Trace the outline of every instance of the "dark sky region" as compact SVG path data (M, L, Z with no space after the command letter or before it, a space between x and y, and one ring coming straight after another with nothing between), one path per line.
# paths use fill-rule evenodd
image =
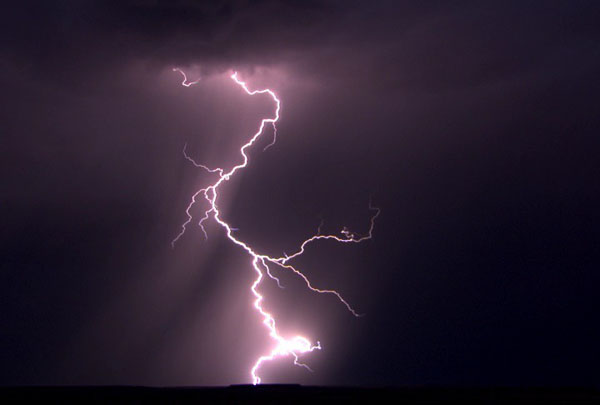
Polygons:
M247 254L229 243L218 226L208 224L209 240L194 226L173 250L169 243L178 232L191 194L214 178L192 166L182 156L183 145L200 162L230 167L239 161L238 147L274 107L268 97L247 97L226 75L235 68L252 88L271 87L283 101L277 145L262 153L272 136L270 128L250 154L250 166L222 189L222 212L243 239L273 256L291 251L323 221L324 232L337 232L345 225L360 233L369 226L368 198L382 210L371 241L347 247L325 242L312 246L298 264L318 287L338 289L365 316L356 320L336 299L306 291L298 277L279 271L285 291L268 280L260 287L284 334L302 333L322 343L323 350L304 357L314 374L283 360L262 367L264 382L324 385L599 385L600 149L600 5L595 1L158 1L4 1L0 15L1 149L0 384L87 384L220 385L250 382L249 367L271 345L251 304L250 285L254 276ZM185 89L173 67L182 67L201 82Z

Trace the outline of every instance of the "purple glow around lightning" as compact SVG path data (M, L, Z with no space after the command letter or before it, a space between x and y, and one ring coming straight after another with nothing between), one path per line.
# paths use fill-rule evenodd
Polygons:
M319 240L332 240L343 243L359 243L366 240L371 239L375 221L381 211L369 204L369 209L374 212L371 218L368 233L362 236L354 234L346 228L341 229L340 236L334 235L320 235L320 225L317 234L303 241L295 253L281 257L272 257L255 251L249 243L238 239L233 234L233 228L221 218L218 206L218 191L220 186L231 178L237 171L247 167L248 163L247 149L251 147L261 135L266 125L271 124L274 130L273 140L264 150L273 145L276 140L276 123L280 117L281 102L271 89L255 90L249 90L245 82L239 79L236 71L229 77L249 95L265 94L272 98L276 106L273 118L262 118L258 129L239 150L243 161L227 171L222 168L210 168L197 162L187 154L187 144L183 150L183 154L193 165L218 176L214 183L195 192L186 210L188 219L182 224L181 230L171 243L173 247L184 234L188 225L192 222L193 217L190 210L200 197L208 204L208 208L198 223L207 239L208 236L203 224L212 217L224 230L229 240L247 252L253 268L256 273L256 277L250 288L255 298L253 305L263 318L263 324L274 344L269 352L260 356L252 366L250 372L253 384L258 384L262 381L258 373L263 362L272 361L278 358L292 356L294 364L312 371L307 365L299 361L301 354L322 349L318 340L315 345L307 337L299 336L288 338L281 335L277 328L274 316L261 307L264 297L259 293L258 289L265 275L276 281L281 288L280 280L271 274L270 266L276 266L284 270L291 271L302 279L308 288L316 293L333 295L356 317L360 316L337 291L321 289L314 287L306 276L289 262L303 254L308 245ZM198 83L200 79L190 82L184 72L177 67L172 70L180 72L183 77L182 86L189 87Z

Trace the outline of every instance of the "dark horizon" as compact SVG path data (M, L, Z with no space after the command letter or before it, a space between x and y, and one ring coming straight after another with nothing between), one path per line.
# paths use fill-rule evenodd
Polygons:
M197 224L205 206L193 208L194 221L172 249L192 194L215 179L186 160L181 150L208 167L232 167L239 163L239 148L275 106L268 96L248 96L228 76L236 70L252 89L272 88L282 102L276 144L263 151L274 135L270 127L248 152L250 165L222 188L220 210L238 236L263 253L279 257L291 253L322 224L322 232L337 235L344 226L359 235L369 230L369 202L381 209L370 240L350 246L323 241L313 245L296 263L317 288L337 290L363 317L356 318L334 297L311 292L295 274L275 268L285 290L268 278L259 286L266 305L284 336L302 335L323 348L301 358L314 372L293 365L290 358L267 363L261 372L264 382L326 386L599 387L600 331L597 320L600 255L600 25L600 4L592 1L427 2L295 1L74 1L12 1L3 6L1 30L2 134L2 211L0 279L0 385L82 385L207 386L251 383L249 368L272 345L252 304L253 269L247 254L229 241L214 220L206 223L207 241ZM186 88L174 68L182 68L198 84Z
M196 388L150 387L28 387L0 388L0 398L16 401L61 401L61 403L175 403L275 403L304 403L317 400L329 403L359 403L400 402L407 404L501 403L506 404L596 404L600 399L600 394L597 390L580 388L493 388L395 387L381 388L331 387L288 385L246 385L241 386Z

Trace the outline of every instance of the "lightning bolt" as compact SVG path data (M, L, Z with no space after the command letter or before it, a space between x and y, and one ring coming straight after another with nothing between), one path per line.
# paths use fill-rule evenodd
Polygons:
M173 68L173 71L176 71L182 74L183 78L183 80L181 84L186 87L189 87L196 84L200 81L200 79L194 80L196 81L189 82L186 74L181 69L177 68Z
M317 234L303 241L297 251L292 254L279 257L272 257L255 251L247 242L238 239L232 234L235 229L222 219L217 202L219 188L224 182L229 181L236 172L248 166L249 159L246 151L259 139L266 125L271 124L274 130L273 140L264 150L273 145L276 140L276 122L280 119L281 102L271 89L250 90L245 82L239 79L236 71L229 77L250 96L265 94L271 97L275 104L274 116L270 118L263 118L256 133L239 149L243 161L227 171L222 168L210 168L197 162L187 154L187 144L183 149L184 157L195 166L218 176L215 182L204 188L197 190L193 195L186 209L187 220L182 224L180 232L172 241L173 247L184 234L193 217L190 211L200 197L209 205L198 223L207 239L208 236L203 224L212 217L224 230L229 240L247 252L257 276L250 288L255 298L253 305L262 317L262 321L275 345L269 352L259 357L249 371L254 385L260 384L259 369L263 363L282 357L292 356L294 364L312 371L308 365L300 362L300 355L321 349L320 341L313 344L307 337L297 336L286 338L278 331L275 319L272 314L266 311L262 305L264 298L257 290L265 275L276 281L279 287L283 288L279 279L272 274L270 266L275 266L284 270L290 271L300 277L311 291L321 294L333 295L356 317L362 316L336 291L314 287L306 276L290 262L304 253L309 244L322 240L332 240L343 243L359 243L371 239L376 219L381 211L369 203L369 209L373 212L367 234L360 236L343 227L339 235L321 235L322 222L318 227ZM200 81L189 82L185 73L179 68L172 69L181 73L183 77L182 85L186 87L196 84Z

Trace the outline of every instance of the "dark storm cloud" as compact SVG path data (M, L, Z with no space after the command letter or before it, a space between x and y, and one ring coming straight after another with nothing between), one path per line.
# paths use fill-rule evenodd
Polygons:
M23 2L8 9L3 15L2 33L5 52L30 68L37 74L58 75L62 72L86 74L104 71L111 66L119 66L136 59L163 64L185 65L200 62L205 69L218 68L229 68L231 64L275 63L283 54L292 53L299 48L306 49L316 45L325 39L326 26L343 15L340 4L317 1L237 1L215 2L193 1L129 1L97 1Z
M591 2L574 2L569 5L559 2L548 2L542 7L536 2L509 2L501 6L494 2L431 2L423 3L383 1L366 4L355 1L276 1L272 0L211 2L195 1L98 1L22 2L3 13L2 44L6 53L40 76L66 76L100 74L138 60L162 66L198 64L205 71L291 62L295 65L305 65L304 70L329 71L343 77L360 75L376 82L427 87L472 85L541 68L539 64L545 63L549 69L565 60L564 48L585 47L597 31L597 12Z

